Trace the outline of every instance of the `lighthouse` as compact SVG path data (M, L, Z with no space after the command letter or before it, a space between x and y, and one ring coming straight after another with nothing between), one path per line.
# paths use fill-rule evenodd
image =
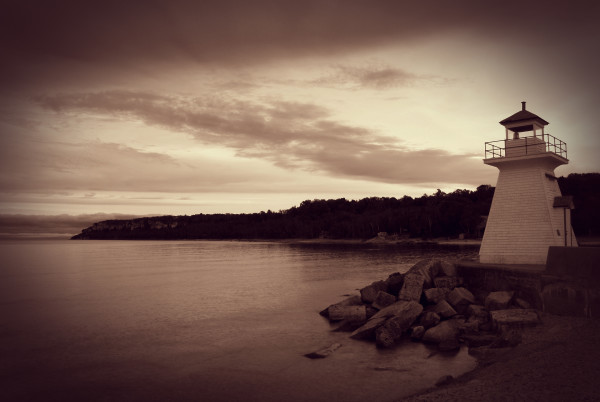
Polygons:
M549 123L537 115L526 109L526 103L522 102L521 110L499 122L505 129L505 139L485 143L485 164L498 168L499 173L495 191L479 254L481 263L516 264L545 264L549 246L577 246L577 241L571 227L570 216L572 205L570 197L562 197L554 171L557 167L568 163L566 143L544 131Z

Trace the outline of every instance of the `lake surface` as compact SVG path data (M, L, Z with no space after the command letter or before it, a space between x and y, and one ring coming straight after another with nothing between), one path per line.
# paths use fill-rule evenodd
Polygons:
M372 282L406 270L416 262L427 257L463 258L476 256L475 249L439 247L421 249L384 245L337 245L220 241L30 241L0 241L0 400L21 401L332 401L392 401L433 385L443 374L457 375L473 368L476 362L463 349L456 355L435 354L426 346L408 341L391 350L378 350L373 343L351 340L348 333L336 332L317 312ZM302 355L338 342L344 345L326 359L311 360Z

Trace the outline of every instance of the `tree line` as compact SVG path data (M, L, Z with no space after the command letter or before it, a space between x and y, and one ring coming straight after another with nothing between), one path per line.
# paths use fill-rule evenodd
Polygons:
M489 185L481 185L474 191L461 189L447 194L439 190L434 194L415 198L407 196L401 198L387 197L371 197L358 200L348 200L344 198L327 200L319 199L303 201L299 206L277 212L270 211L250 214L200 214L189 216L167 216L122 220L104 221L84 230L73 238L82 239L288 239L299 238L366 239L374 237L383 232L402 238L424 238L455 237L461 234L466 238L477 238L482 236L486 217L489 212L495 188ZM573 212L573 225L576 234L595 235L599 233L600 219L598 212L600 189L600 174L573 174L558 179L563 193L573 195L576 208Z

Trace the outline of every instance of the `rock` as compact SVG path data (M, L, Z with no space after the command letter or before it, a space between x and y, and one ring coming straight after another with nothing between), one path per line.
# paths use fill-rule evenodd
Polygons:
M371 318L384 317L389 318L393 316L398 316L405 315L414 316L413 322L423 311L423 307L420 303L412 301L397 301L397 302L380 310Z
M436 276L438 267L439 265L437 261L432 259L427 259L420 261L408 270L407 275L412 274L417 274L423 276L423 282L422 286L425 288L429 288L433 286L433 278ZM405 278L406 281L406 275Z
M467 322L466 318L464 318L464 316L457 315L453 317L448 321L457 329L457 330Z
M389 276L386 281L388 287L387 292L397 297L402 287L404 280L404 275L397 272L390 275Z
M341 347L342 345L338 343L335 343L328 347L315 352L310 353L303 355L305 356L312 359L320 358L324 358L328 356Z
M447 352L459 350L460 348L460 344L457 338L453 338L455 339L450 339L444 340L438 344L438 349L443 352Z
M465 312L470 304L475 304L475 298L471 292L467 289L463 287L457 287L452 290L447 296L447 300L454 308L457 312L461 313Z
M361 298L363 302L371 304L375 299L379 291L387 291L387 283L384 281L376 281L360 290Z
M443 260L442 259L439 263L439 268L438 270L440 274L443 274L443 276L451 277L455 277L457 276L457 272L456 265L453 263Z
M457 313L453 308L447 301L443 300L436 304L436 305L434 309L434 312L438 314L440 317L447 318L451 317L457 314Z
M422 307L413 302L409 302L403 306L404 308L401 313L397 314L388 319L383 325L376 329L376 339L377 345L384 347L390 347L401 338L405 331L407 331L422 311Z
M404 282L402 288L399 293L398 300L410 301L414 301L419 302L423 288L424 279L422 275L413 273L407 273L404 278Z
M407 323L405 328L409 328L410 326L422 312L423 308L419 303L415 302L399 301L381 310L372 317L362 326L354 331L351 335L352 338L359 339L367 339L373 337L377 328L385 323L388 318L395 317L399 317Z
M338 327L332 330L334 332L352 332L361 326L366 322L356 322L340 321Z
M375 299L372 304L372 306L376 309L380 310L396 302L396 297L386 292L380 291L379 291Z
M470 334L468 335L464 335L460 337L468 344L469 348L475 348L492 344L498 338L496 335L486 334Z
M435 304L445 299L448 293L449 293L449 289L443 288L429 288L431 289L427 289L423 292L427 301L430 303L434 303Z
M424 312L421 316L419 320L420 324L427 329L431 327L435 326L439 323L441 319L439 315L437 313L433 312Z
M494 328L500 328L505 326L511 328L520 328L538 325L539 321L538 313L534 310L516 309L510 309L508 310L497 310L490 312L491 320L493 323Z
M467 307L466 314L470 317L485 318L486 322L489 316L489 313L485 308L484 306L473 304L472 304Z
M394 345L396 340L401 338L399 337L397 339L393 331L385 327L385 324L376 329L376 336L375 338L377 346L381 347L390 348ZM390 320L386 321L387 322Z
M491 324L489 318L489 313L483 306L479 305L475 305L471 304L467 309L467 315L469 316L468 323L477 322L478 331L487 330L491 330Z
M377 318L373 315L366 323L360 327L353 331L350 337L354 339L373 339L375 336L375 332L378 327L382 325L387 321L388 317L382 316Z
M471 321L471 320L468 321L463 323L458 327L460 335L467 334L478 334L479 332L479 322L475 320Z
M452 340L457 338L458 334L458 330L452 322L448 321L443 321L436 326L428 329L424 334L422 340L425 342L434 343L438 344L444 341Z
M380 310L372 318L384 317L389 318L395 316L407 315L416 317L412 320L414 321L423 311L423 306L417 302L400 300L395 303Z
M525 300L521 298L515 298L514 300L514 304L518 307L522 309L531 309L531 304Z
M434 286L438 288L444 288L452 290L453 289L458 285L458 281L457 277L451 276L439 276L441 277L436 277L434 280Z
M414 340L421 340L426 330L424 326L416 326L411 329L411 338Z
M376 331L376 341L378 346L386 347L390 347L394 345L396 341L400 340L403 336L404 332L408 330L416 318L409 314L396 316L390 318L381 326Z
M368 305L364 307L366 307L366 313L367 319L369 319L375 315L379 310L369 305Z
M347 298L335 304L329 306L326 309L322 310L319 314L325 317L328 317L328 311L330 307L335 306L344 306L361 305L362 303L361 297L357 295L355 295Z
M333 305L328 308L328 315L330 321L346 321L350 323L354 323L361 322L363 323L367 320L366 309L364 305L358 306L347 306Z
M515 292L509 291L495 291L497 292L492 292L486 297L485 302L485 308L491 311L494 310L503 310L507 308Z
M490 292L479 288L474 288L476 289L470 289L473 295L474 295L478 305L483 305L485 301L485 299Z
M440 386L444 386L448 384L454 380L454 377L451 375L445 375L436 381L435 386L440 387Z

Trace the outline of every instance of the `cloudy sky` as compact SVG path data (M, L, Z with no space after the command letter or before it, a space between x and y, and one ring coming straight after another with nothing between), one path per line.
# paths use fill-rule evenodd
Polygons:
M0 43L4 60L0 65L0 215L160 214L231 213L286 209L306 199L417 195L495 183L497 170L482 163L484 143L504 137L499 121L520 110L522 100L530 110L550 122L546 131L568 143L570 165L557 169L557 175L600 171L600 75L600 8L597 1L395 1L257 0L4 1L0 18Z

